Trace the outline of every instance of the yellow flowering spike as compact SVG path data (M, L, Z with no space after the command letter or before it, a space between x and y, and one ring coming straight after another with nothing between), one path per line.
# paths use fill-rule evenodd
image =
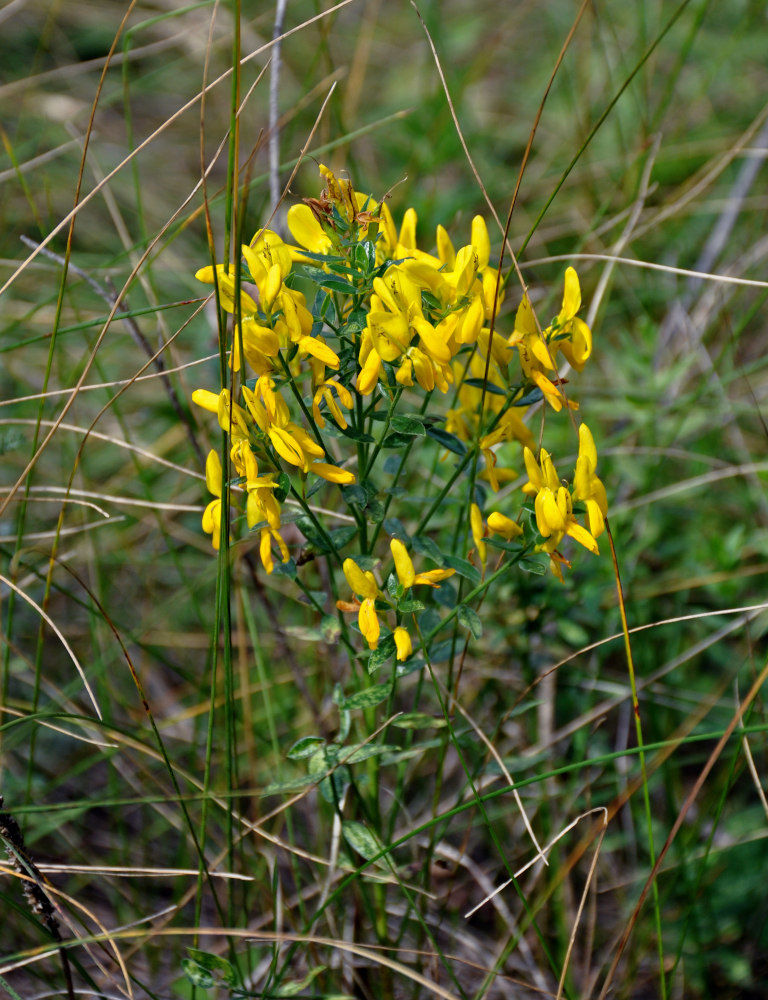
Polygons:
M485 566L487 559L487 545L484 540L485 530L481 512L479 506L473 502L470 509L470 523L471 531L477 552L482 565Z
M412 643L410 635L404 627L400 626L395 628L393 635L396 647L397 660L402 661L406 660L412 653Z
M370 571L363 571L352 558L346 558L343 564L343 571L346 579L351 589L358 597L368 599L373 599L380 593L374 577Z
M523 529L514 521L500 512L493 512L488 517L487 522L488 530L494 534L499 534L509 542L523 534Z
M325 480L334 483L342 485L349 485L355 483L356 479L355 475L350 471L339 467L335 465L318 462L314 462L309 465L309 472L316 474Z
M405 546L399 539L392 539L390 543L391 552L394 560L395 568L398 579L402 586L406 589L410 588L413 584L416 576L413 564Z
M380 632L380 625L375 608L375 602L373 598L367 598L362 601L359 612L358 620L359 627L368 644L369 650L377 649Z

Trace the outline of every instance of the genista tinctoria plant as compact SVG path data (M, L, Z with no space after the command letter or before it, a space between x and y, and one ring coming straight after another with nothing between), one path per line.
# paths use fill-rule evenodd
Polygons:
M582 297L576 270L567 267L561 311L546 328L539 324L527 295L520 302L511 331L491 326L504 294L490 260L491 246L484 218L474 217L468 242L457 251L447 231L438 225L433 253L417 246L417 214L409 207L398 229L389 208L321 166L324 188L320 196L289 208L287 222L293 246L268 229L259 230L236 266L207 266L196 272L198 280L215 286L220 307L232 315L231 388L195 390L193 402L214 414L228 439L228 469L214 450L206 461L206 482L212 496L201 521L214 546L254 537L265 573L281 572L293 579L322 617L330 635L344 635L351 652L367 656L370 671L394 655L404 671L423 663L442 628L455 617L474 634L481 625L472 605L502 573L517 565L536 570L542 552L559 580L570 563L561 550L566 535L596 554L607 511L606 492L596 472L598 454L588 425L580 424L578 458L571 482L561 479L546 448L538 449L523 418L527 407L543 400L556 412L578 409L557 372L563 360L579 373L593 352L590 328L578 316ZM305 563L323 556L334 576L335 614L302 579ZM456 573L473 589L456 603L441 596L431 608L426 596ZM519 476L510 464L521 457L529 481L495 505L491 497ZM364 647L347 631L346 613L355 613ZM417 505L408 472L423 475ZM419 523L406 526L401 518L417 509L423 511ZM488 546L498 551L498 564L488 572ZM448 503L460 516L445 522Z

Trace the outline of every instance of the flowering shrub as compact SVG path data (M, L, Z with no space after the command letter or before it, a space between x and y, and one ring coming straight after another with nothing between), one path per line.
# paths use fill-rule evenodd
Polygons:
M415 210L409 207L398 230L387 205L361 193L321 165L325 186L321 196L289 208L286 222L295 246L265 228L243 249L241 266L205 266L195 277L214 286L219 308L232 315L231 385L217 392L195 390L193 402L215 414L227 440L227 473L217 452L210 451L205 476L212 498L202 519L215 548L231 539L257 538L263 569L292 577L333 633L359 654L342 613L355 612L372 670L392 656L414 664L414 635L426 659L439 631L453 618L474 633L480 622L471 606L494 580L516 565L538 572L543 552L559 580L569 563L560 549L566 534L594 553L607 510L606 491L596 474L597 450L586 423L579 427L579 453L572 485L560 480L548 451L537 447L524 418L528 407L543 400L556 412L578 410L557 370L562 359L579 372L592 352L591 330L578 316L582 296L574 268L566 269L562 309L549 326L541 327L527 294L519 305L511 333L501 333L494 322L504 297L483 218L472 219L470 241L457 251L443 226L437 228L434 254L417 247ZM329 560L337 619L302 578L304 563L320 556ZM493 503L490 498L518 476L512 467L521 449L528 479L521 491ZM393 507L402 496L406 510L424 509L419 523L406 527ZM409 467L424 477L419 497L403 496ZM436 590L456 573L462 580L428 606L423 587ZM488 572L488 546L498 551L498 563ZM289 522L301 531L301 545L286 533ZM318 507L321 490L336 492ZM446 525L447 508L460 514Z

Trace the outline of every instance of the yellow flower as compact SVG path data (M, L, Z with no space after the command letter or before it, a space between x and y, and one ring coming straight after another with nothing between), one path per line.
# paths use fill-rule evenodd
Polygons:
M399 539L392 539L390 543L390 548L394 561L396 574L402 586L406 589L410 588L414 583L416 576L413 564L405 546Z
M363 571L352 558L346 558L343 564L343 571L346 579L351 589L358 597L368 599L375 599L379 593L379 589L374 576L370 571Z
M365 638L370 649L376 649L378 645L378 641L380 633L380 625L375 608L375 600L372 598L367 598L362 601L359 612L358 619L358 624L361 632Z
M597 455L593 437L586 424L582 423L579 429L579 451L574 478L573 499L585 502L590 533L596 538L604 531L607 512L607 498L604 485L596 474Z
M499 512L493 512L488 516L487 523L487 527L491 533L500 535L508 541L509 541L523 534L523 529L513 520Z
M557 338L556 342L573 368L580 372L592 352L592 334L587 324L575 315L581 307L581 295L578 277L574 268L570 267L566 269L563 301L561 310L552 328ZM565 339L559 339L567 334Z
M319 462L311 462L307 470L330 482L345 485L353 484L356 480L354 473L335 465Z
M352 396L347 388L334 379L322 383L317 389L313 399L312 410L315 423L322 429L325 425L325 420L320 409L320 404L324 400L335 421L342 429L346 429L348 424L334 396L334 390L342 405L349 409L353 406Z
M401 626L397 626L393 632L397 653L397 659L400 661L406 660L412 653L412 643L411 638L407 630Z
M236 403L231 402L229 389L223 389L218 395L207 390L198 389L193 392L192 401L204 409L217 414L219 425L226 433L230 434L233 441L247 440L249 436L249 424L248 413Z
M424 584L434 588L438 587L440 582L455 574L455 569L436 569L419 573L416 573L411 559L404 544L398 539L391 539L390 547L394 562L396 574L400 583L406 590L412 586Z
M268 574L272 573L274 566L272 555L272 540L276 541L280 549L282 562L285 563L289 561L290 557L287 547L279 532L265 525L260 532L260 557L265 570Z
M533 370L530 377L541 390L546 401L551 405L555 412L559 412L563 406L573 410L580 408L578 403L567 398L559 389L557 385L548 378L541 371Z
M221 496L223 487L222 468L220 459L217 453L211 449L206 460L206 484L210 493L214 495L215 499L209 502L203 514L202 521L203 530L211 535L211 539L214 549L218 549L220 545L222 506Z
M541 464L537 463L530 449L526 448L524 452L524 458L530 481L523 487L524 492L535 495L535 512L538 531L547 540L537 548L550 554L554 553L564 536L569 535L592 552L598 553L597 543L591 534L575 520L572 508L572 498L566 487L562 485L558 479L556 470L549 454L543 448L541 452Z
M485 532L482 516L479 506L473 502L470 509L470 523L471 531L477 552L483 567L485 567L487 560L487 545L484 540Z

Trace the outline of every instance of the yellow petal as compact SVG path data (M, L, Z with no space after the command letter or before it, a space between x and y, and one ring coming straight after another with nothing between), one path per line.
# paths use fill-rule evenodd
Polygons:
M308 336L303 336L299 341L299 354L304 355L309 354L321 361L327 366L336 370L339 366L339 359L335 352L327 345L318 339Z
M356 480L355 474L348 470L343 469L335 465L318 462L312 462L309 467L309 471L316 474L327 481L343 485L353 484Z
M298 204L291 207L288 211L286 220L288 228L296 242L306 249L315 253L324 254L329 253L333 244L307 204Z
M412 643L410 635L404 627L398 626L394 631L394 637L397 653L397 659L400 661L406 660L412 653Z
M346 558L343 564L343 572L348 583L353 592L360 597L365 598L375 598L379 591L372 573L368 571L363 572L357 564L352 558Z
M206 465L206 484L210 493L217 497L221 497L222 491L222 467L220 457L215 451L211 450L207 456Z
M390 543L391 552L394 560L396 573L399 580L403 587L407 589L412 586L415 578L415 569L405 546L399 539L392 539Z
M568 527L566 533L572 537L586 548L594 553L599 553L599 549L597 543L591 534L587 530L573 520Z
M562 327L573 318L581 307L581 294L578 276L573 267L568 267L565 274L564 290L564 294L561 311L558 317L558 322Z
M416 249L416 234L417 214L413 208L408 208L403 218L398 241L401 246L407 249Z
M492 512L487 519L487 524L488 528L492 533L500 535L509 541L523 534L523 529L513 520L499 512Z
M370 649L376 649L378 645L378 641L380 633L380 624L375 609L375 603L373 598L366 598L361 605L358 618L358 623L361 631L367 642Z
M484 269L488 266L490 253L490 241L486 224L482 216L477 215L472 219L471 232L471 240L472 246L476 249L478 257L478 265L480 270Z
M440 582L455 574L455 569L435 569L416 574L414 581L414 585L424 584L436 588Z

